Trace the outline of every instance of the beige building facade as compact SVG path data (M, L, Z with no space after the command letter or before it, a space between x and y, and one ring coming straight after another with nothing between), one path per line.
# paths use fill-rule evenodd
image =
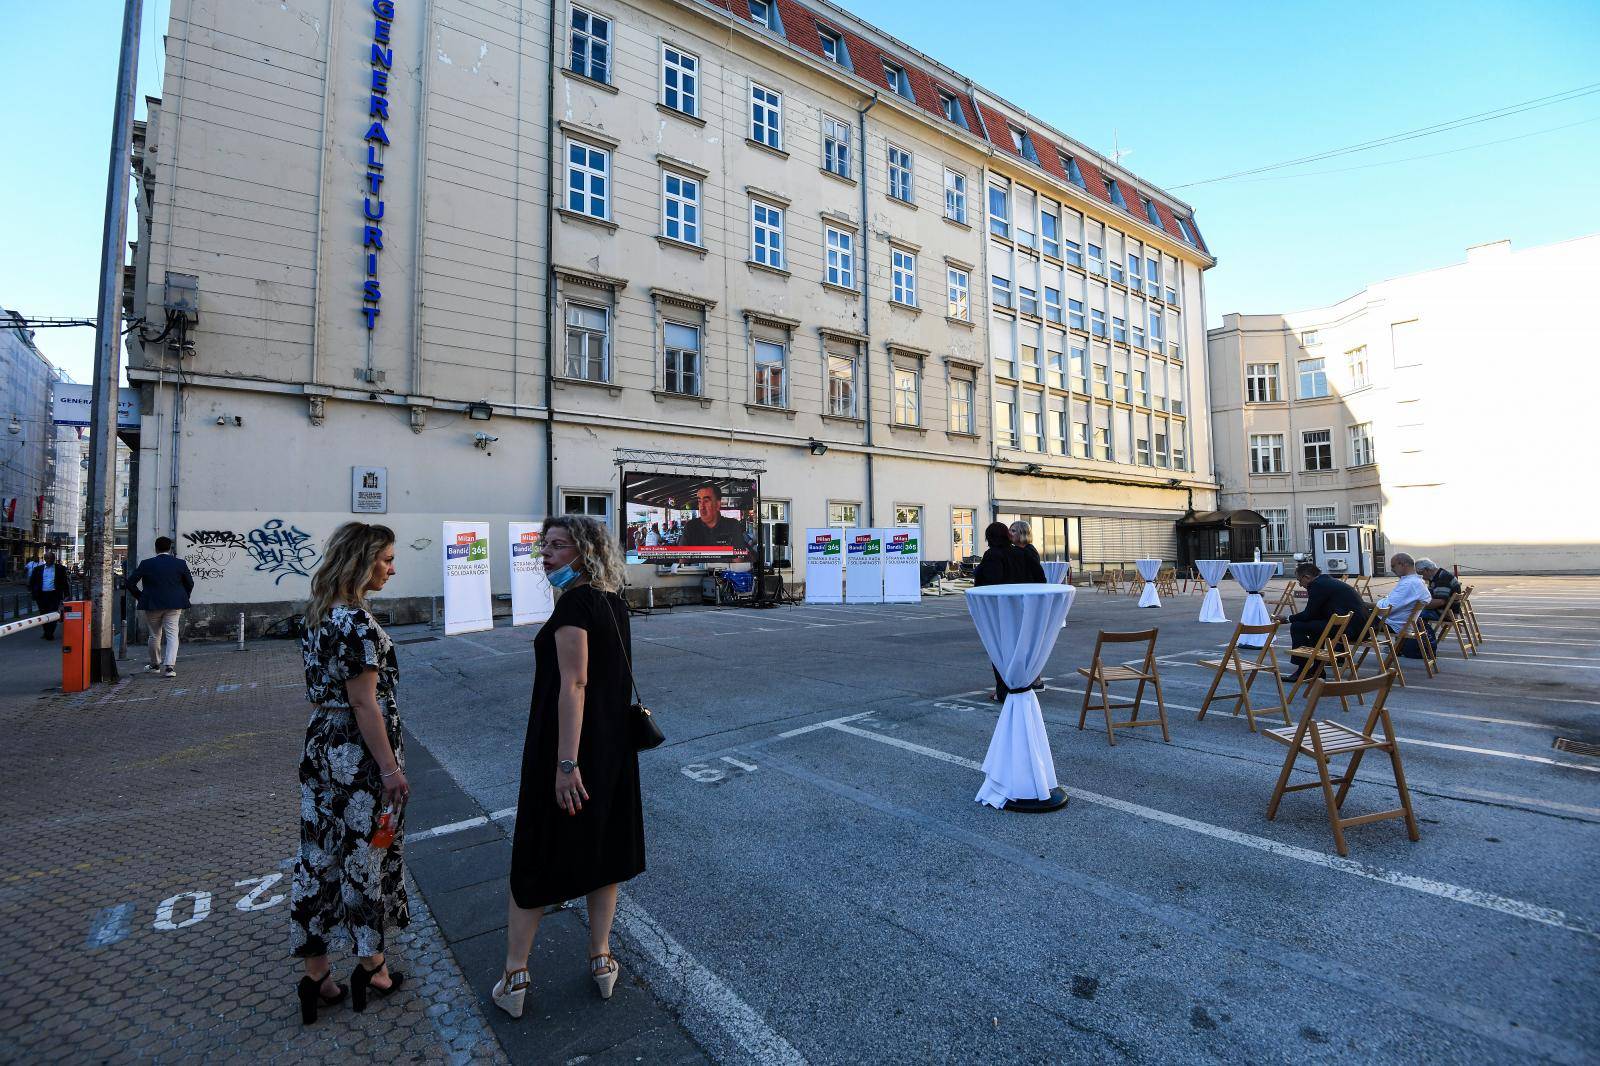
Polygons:
M1215 504L1202 340L1204 270L1213 264L1189 208L942 65L828 4L611 0L526 7L468 2L253 4L174 0L162 89L137 148L140 224L132 300L148 324L130 354L130 378L143 388L139 550L164 533L201 562L201 600L264 626L302 597L326 536L352 514L352 467L383 467L400 551L396 612L421 612L439 589L440 522L460 518L502 522L579 511L619 524L618 449L707 457L763 468L761 514L767 525L919 526L928 560L975 553L988 520L1027 516L1049 557L1116 562L1171 549L1176 519ZM696 595L699 579L631 566L630 582L668 594ZM804 552L794 552L786 577L804 581Z
M1600 512L1571 458L1583 454L1592 399L1600 389L1600 351L1576 302L1600 285L1600 234L1544 246L1516 251L1505 241L1469 248L1463 263L1383 281L1333 306L1282 315L1227 314L1208 338L1217 468L1223 508L1249 507L1268 517L1267 554L1282 558L1311 551L1310 528L1326 524L1378 525L1387 550L1428 556L1461 572L1600 573Z

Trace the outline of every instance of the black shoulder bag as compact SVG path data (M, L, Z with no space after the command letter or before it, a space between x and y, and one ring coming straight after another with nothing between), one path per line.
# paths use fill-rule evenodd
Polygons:
M635 751L649 750L659 746L665 741L665 737L649 708L643 703L634 678L628 650L621 638L620 629L610 604L606 601L605 608L613 624L620 651L628 670L630 684L635 702L629 706L627 728L629 742Z

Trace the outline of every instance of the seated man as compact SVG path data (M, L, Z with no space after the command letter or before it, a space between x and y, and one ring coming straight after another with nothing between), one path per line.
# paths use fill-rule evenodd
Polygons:
M1322 573L1313 562L1301 562L1295 569L1295 578L1307 592L1306 609L1288 617L1293 647L1312 647L1327 623L1333 615L1349 613L1353 616L1351 633L1364 622L1369 608L1352 586L1344 581ZM1283 676L1286 681L1293 682L1296 678L1298 670Z
M1430 623L1437 622L1442 612L1452 595L1461 590L1460 582L1450 570L1440 567L1430 559L1423 558L1416 561L1416 572L1428 586L1431 598L1424 608L1420 617Z
M1394 589L1385 597L1379 601L1378 606L1392 608L1386 622L1394 633L1398 633L1409 619L1412 608L1417 604L1427 605L1433 599L1427 585L1416 572L1416 565L1410 554L1398 553L1390 559L1390 569L1400 580ZM1408 644L1399 649L1400 654L1409 658L1422 658L1421 650ZM1431 640L1431 634L1424 622L1419 628L1419 639Z

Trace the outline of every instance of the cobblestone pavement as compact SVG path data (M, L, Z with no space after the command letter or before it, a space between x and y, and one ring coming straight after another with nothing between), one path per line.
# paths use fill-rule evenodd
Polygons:
M59 646L21 636L0 644L0 849L7 858L0 876L0 1061L300 1061L350 1058L437 1062L505 1061L421 894L412 886L412 925L391 939L391 958L413 981L411 989L360 1014L337 1007L308 1029L300 1026L293 990L299 967L288 955L286 895L297 838L296 766L307 711L292 645L263 642L241 652L228 647L185 647L175 681L136 675L77 696L41 690L59 683ZM354 962L347 957L335 965L342 980Z

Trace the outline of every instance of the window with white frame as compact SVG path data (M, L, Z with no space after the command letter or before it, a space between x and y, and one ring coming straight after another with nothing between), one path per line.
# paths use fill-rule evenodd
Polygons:
M575 140L569 140L567 158L567 210L598 219L609 219L609 151Z
M664 322L663 339L664 343L663 390L672 393L694 396L701 395L701 335L699 326L670 321Z
M854 527L858 525L859 504L854 502L834 502L830 501L828 505L828 526L833 527Z
M563 491L562 496L562 513L566 515L580 515L595 518L606 525L610 525L611 496L604 493L576 491Z
M1009 187L992 183L988 187L989 218L991 233L1003 237L1010 238L1010 206Z
M1329 391L1324 359L1319 357L1299 360L1297 365L1298 375L1298 397L1302 399L1319 398L1329 396Z
M1041 206L1040 225L1041 251L1046 255L1057 259L1061 258L1060 229L1060 220L1051 203L1047 201Z
M776 13L777 7L773 0L748 0L748 6L752 21L771 30L777 30L778 26Z
M1090 312L1091 324L1091 334L1104 339L1107 335L1106 314L1104 310L1093 307Z
M698 58L671 45L662 44L662 103L667 107L691 116L698 116Z
M1168 467L1171 457L1169 449L1169 436L1164 430L1159 429L1153 434L1155 466L1163 468ZM1165 427L1165 422L1160 424Z
M1135 253L1128 253L1128 283L1131 289L1137 292L1142 291L1143 285L1141 269L1141 258Z
M913 98L908 80L904 68L884 60L884 75L887 86L891 91L904 98L909 99Z
M965 224L967 220L966 189L966 180L965 176L947 168L944 172L945 206L945 216L954 221Z
M819 40L824 57L830 61L841 66L848 66L848 54L846 46L840 34L819 24L818 31Z
M939 94L941 111L948 121L965 127L966 122L960 105L955 95L940 89Z
M1037 316L1039 312L1037 291L1033 287L1019 285L1017 289L1019 311L1025 314Z
M992 303L997 307L1010 309L1013 305L1012 284L1009 278L996 275L991 277L992 295Z
M968 272L964 269L953 267L947 267L947 316L965 321L970 321L970 310L969 293L970 281Z
M964 375L952 376L950 383L950 395L949 428L950 432L970 435L975 433L974 419L975 383L972 377Z
M782 97L780 93L752 82L750 88L750 102L751 140L776 150L782 150Z
M1337 520L1337 506L1306 506L1305 515L1308 531L1314 527L1334 524ZM1315 543L1314 538L1308 538L1310 543Z
M784 213L783 209L760 200L751 200L751 229L752 239L751 258L753 262L778 269L785 268L784 245Z
M1108 263L1111 281L1118 283L1123 283L1125 279L1124 269L1120 260L1116 258L1114 255L1108 259Z
M826 263L825 280L830 284L854 290L854 233L830 225L825 227Z
M912 202L912 156L909 151L889 142L887 149L888 196L908 203Z
M1317 330L1308 330L1301 333L1301 347L1309 347L1319 343L1319 334Z
M1060 395L1052 394L1048 398L1049 409L1048 422L1048 449L1052 454L1066 455L1069 436L1068 398Z
M1183 432L1181 425L1175 427L1172 443L1172 464L1174 469L1181 470L1187 470L1187 463Z
M895 423L904 426L918 426L920 422L920 371L915 367L897 364L893 368L893 414Z
M1138 466L1151 466L1150 440L1146 437L1140 436L1135 438L1135 461Z
M1186 243L1198 247L1198 244L1187 220L1179 216L1176 220L1182 236Z
M1274 403L1280 401L1279 380L1279 365L1275 363L1247 363L1246 386L1246 403Z
M1266 520L1262 548L1263 552L1277 554L1287 554L1291 550L1288 534L1288 510L1281 508L1263 508L1258 511Z
M911 307L917 307L916 274L916 257L914 253L900 248L891 248L892 301Z
M760 339L755 341L754 365L754 402L758 405L781 408L786 406L786 348L784 344Z
M1143 326L1139 323L1139 319L1135 317L1130 331L1132 347L1141 349L1145 349L1145 332Z
M1302 430L1303 457L1304 471L1325 471L1334 469L1331 440L1331 430Z
M1022 446L1024 450L1035 452L1044 452L1044 393L1034 390L1022 390L1021 426Z
M840 177L850 177L852 135L850 126L844 122L827 115L822 115L823 152L823 169Z
M959 562L975 555L975 524L976 508L955 507L951 511L952 545L953 561Z
M1145 261L1146 277L1151 298L1157 297L1161 284L1160 260L1152 253Z
M1044 316L1047 321L1058 324L1063 323L1062 293L1060 289L1046 285L1044 289Z
M1347 362L1352 388L1362 388L1370 385L1370 370L1366 345L1347 352Z
M1119 316L1112 316L1112 340L1125 343L1129 340L1125 320Z
M843 417L855 417L857 412L857 359L855 355L843 353L830 349L827 354L827 414Z
M700 245L699 211L701 190L699 180L664 168L662 172L663 186L663 233L667 238L694 245Z
M569 69L580 75L602 83L610 83L612 27L611 20L574 5L571 9L571 31Z
M1374 502L1356 503L1351 505L1351 524L1376 526L1380 525L1381 504Z
M564 372L566 377L603 383L609 380L608 354L609 350L609 311L604 308L568 302L566 313L566 356Z
M1101 276L1105 276L1105 262L1102 247L1097 244L1091 242L1088 246L1088 268L1091 273Z
M1158 309L1153 308L1148 311L1149 335L1152 349L1160 351L1163 338L1163 313Z
M765 564L770 568L776 564L782 567L791 565L790 546L777 544L776 527L789 525L789 504L785 501L761 500L759 514L762 531L761 543L763 547Z
M1069 264L1080 268L1084 266L1084 259L1080 245L1076 240L1068 239L1065 243L1065 252L1064 259Z
M1372 423L1365 422L1348 426L1350 457L1350 465L1357 467L1376 464L1375 446Z
M1018 437L1016 421L1016 391L1014 386L999 386L994 388L993 419L993 429L996 446L1010 448L1018 448Z
M1086 330L1085 307L1083 300L1068 298L1068 324L1071 329Z
M1089 458L1089 425L1087 421L1076 420L1071 423L1072 438L1071 443L1071 454L1078 458Z
M1100 424L1094 429L1095 453L1097 458L1103 461L1114 461L1114 446L1110 428L1108 424ZM1109 420L1109 413L1103 410L1101 416L1103 420Z
M1087 394L1088 366L1088 355L1087 350L1081 347L1071 347L1069 354L1069 359L1072 391L1081 394Z
M1251 434L1249 438L1251 474L1278 474L1283 472L1284 434Z
M895 525L899 527L915 527L918 532L919 541L921 536L922 518L922 507L917 505L895 505Z

